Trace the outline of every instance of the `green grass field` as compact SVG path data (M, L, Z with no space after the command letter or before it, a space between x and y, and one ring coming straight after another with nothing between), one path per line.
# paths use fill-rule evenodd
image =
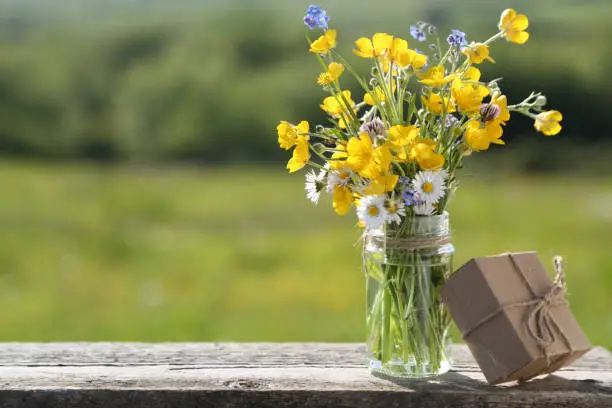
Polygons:
M0 341L136 340L145 341L223 340L252 341L362 341L364 329L364 279L360 269L360 251L354 216L336 217L325 199L317 209L303 198L303 175L288 175L278 168L153 169L78 165L42 165L6 163L0 165L0 182L3 186L0 210ZM546 264L557 252L566 258L570 303L592 342L612 348L612 252L610 248L612 225L612 180L552 177L478 177L467 173L451 207L457 267L471 257L510 251L537 250Z

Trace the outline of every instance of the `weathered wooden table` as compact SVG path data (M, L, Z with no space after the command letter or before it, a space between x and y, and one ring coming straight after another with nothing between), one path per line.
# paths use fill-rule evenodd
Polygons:
M454 346L455 370L433 380L394 382L372 376L364 367L362 344L280 343L180 343L158 344L118 343L74 343L56 344L0 343L0 407L144 407L148 408L167 407L398 407L455 407L532 407L579 408L612 407L612 353L602 348L594 349L573 365L553 375L518 385L488 386L464 345Z

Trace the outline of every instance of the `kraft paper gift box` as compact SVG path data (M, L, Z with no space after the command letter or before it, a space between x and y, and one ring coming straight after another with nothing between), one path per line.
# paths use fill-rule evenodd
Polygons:
M552 372L571 363L589 350L591 346L574 317L565 298L565 283L562 268L562 260L558 257L554 259L557 276L554 283L534 251L525 253L507 254L472 259L455 272L441 289L441 295L464 339L489 383L496 384L516 380L526 380L541 374Z

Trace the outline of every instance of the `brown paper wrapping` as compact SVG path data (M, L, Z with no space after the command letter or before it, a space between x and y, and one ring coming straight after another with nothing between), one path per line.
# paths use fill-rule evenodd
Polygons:
M544 373L549 373L569 364L588 351L591 347L564 299L564 289L558 290L534 251L472 259L455 272L441 290L441 295L472 353L489 383L496 384L516 380L526 380Z

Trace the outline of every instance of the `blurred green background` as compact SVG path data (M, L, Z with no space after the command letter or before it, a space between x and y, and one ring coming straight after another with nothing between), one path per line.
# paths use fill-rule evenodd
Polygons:
M304 198L302 174L288 175L284 169L288 155L277 146L275 128L279 120L325 122L318 105L324 94L314 83L320 66L307 51L305 35L314 35L300 21L308 4L300 1L122 0L0 1L0 205L0 333L0 341L132 340L149 341L362 341L364 337L364 286L355 216L336 217L325 198L317 209ZM481 66L486 78L503 77L502 88L517 103L533 89L545 91L551 107L564 112L563 133L551 139L535 133L529 120L515 117L503 135L508 145L472 156L461 175L462 184L451 206L457 267L472 257L509 251L536 250L547 265L556 253L566 257L570 304L592 342L612 348L612 172L609 130L612 60L609 0L465 1L329 0L319 2L331 16L331 26L339 30L339 50L360 69L364 65L349 52L355 39L382 30L408 39L412 47L419 45L408 36L409 25L421 19L438 25L443 35L455 27L467 32L469 40L483 40L495 32L501 10L510 6L529 16L531 39L523 46L498 41L491 50L497 63Z

